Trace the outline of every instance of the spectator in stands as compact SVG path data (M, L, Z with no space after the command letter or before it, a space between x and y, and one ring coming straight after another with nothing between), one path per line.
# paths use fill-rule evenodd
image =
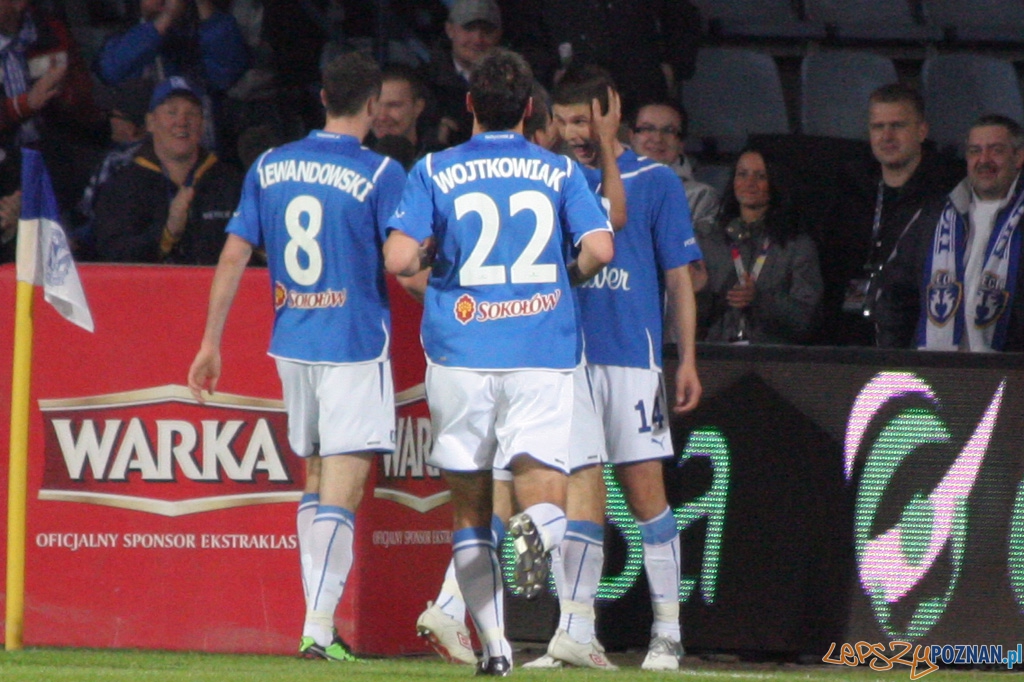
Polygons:
M93 104L91 79L87 68L66 26L53 17L35 8L26 0L4 0L0 5L0 79L4 85L0 97L0 154L13 163L20 159L19 147L31 145L43 152L61 207L70 207L81 192L81 183L76 183L76 155L70 152L86 145L100 146L102 115ZM19 182L0 196L7 197L7 205L14 199ZM13 177L20 177L18 167L12 166Z
M101 90L97 97L97 103L108 112L110 128L110 147L91 176L72 215L72 229L69 234L73 252L78 260L95 260L95 235L93 222L95 218L95 206L99 191L114 175L133 161L147 138L145 119L150 94L141 80L120 87Z
M431 149L424 134L421 130L421 116L426 105L426 97L423 84L413 69L407 65L395 64L385 68L382 73L383 81L377 114L373 122L372 131L375 144L369 145L376 149L376 142L388 136L397 136L409 142L412 150L412 161L418 160ZM389 149L396 149L393 143Z
M212 148L216 143L214 114L219 96L237 81L248 67L248 50L241 30L233 16L216 8L213 0L139 0L140 22L125 31L110 38L103 45L95 65L99 77L105 84L117 86L128 80L142 78L151 85L173 76L184 76L203 89L206 127L203 143Z
M691 220L696 231L702 223L709 229L716 219L720 202L719 194L712 186L694 180L692 164L685 155L685 141L688 121L684 110L677 104L668 100L642 105L636 112L630 138L633 151L665 164L674 170L684 184L691 213Z
M601 0L544 0L542 16L547 35L564 68L570 63L596 64L608 69L621 92L623 111L632 111L639 103L674 98L678 95L678 82L693 76L701 28L699 10L688 0L620 0L611 3Z
M451 146L468 140L472 133L472 115L466 110L466 96L470 76L476 65L500 44L502 33L502 19L496 0L454 0L445 27L447 41L435 46L423 74L423 79L432 91L434 102L431 121L435 123L435 136L441 146Z
M0 58L2 62L3 100L0 110L0 128L7 143L13 135L17 144L27 144L39 140L47 115L60 113L80 119L84 108L91 105L91 85L88 72L68 29L55 18L33 8L27 0L7 0L0 4Z
M981 352L1002 351L1024 352L1024 270L1021 266L1024 237L1019 223L1024 213L1024 185L1019 181L1024 160L1024 132L1019 123L1004 116L991 114L980 117L969 130L966 149L967 175L935 211L922 213L916 248L911 259L901 258L897 271L920 284L920 310L917 323L916 346L920 349Z
M944 196L956 184L962 172L953 160L940 155L925 143L929 130L920 93L904 84L894 83L877 88L869 98L869 139L876 164L852 164L841 172L834 203L822 228L822 266L825 289L821 342L831 345L851 345L910 348L918 309L918 282L891 282L889 265L899 249L904 248L925 205ZM895 319L880 319L901 307L913 312L909 316L896 313ZM879 294L888 288L886 308L875 306Z
M131 164L115 176L101 191L96 205L95 228L99 260L107 261L151 263L215 264L225 240L224 229L239 200L241 181L239 172L202 147L200 141L203 118L200 90L182 77L173 77L160 83L153 91L146 120L147 129L151 137Z
M740 343L800 343L806 341L813 327L823 291L816 248L810 236L801 230L793 208L784 172L763 151L749 147L739 157L733 170L730 192L723 199L718 221L710 231L696 233L708 272L708 285L698 296L699 317L708 341Z
M630 140L633 150L638 154L668 165L682 181L687 198L695 234L702 232L708 233L712 231L720 209L720 196L712 186L694 180L692 165L685 154L685 143L688 121L684 108L669 100L643 104L636 112L630 134ZM695 292L700 292L707 284L707 272L703 259L689 263L691 278ZM678 327L669 319L664 326L668 342L678 341L672 335ZM666 315L673 315L673 308L666 307Z
M99 77L108 84L119 84L129 79L144 77L158 81L173 76L185 76L210 91L223 92L233 85L247 68L248 56L244 38L234 16L216 9L213 0L139 0L140 22L131 28L108 39L102 48L96 64Z

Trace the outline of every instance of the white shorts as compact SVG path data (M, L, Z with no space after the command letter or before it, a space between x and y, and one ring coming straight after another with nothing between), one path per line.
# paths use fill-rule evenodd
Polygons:
M674 456L662 372L649 369L604 365L589 365L595 398L604 428L609 463L620 464Z
M569 450L569 466L571 472L583 467L599 464L607 461L604 431L598 409L588 366L581 363L573 373L574 391L574 402L570 445Z
M392 452L395 446L396 429L393 379L390 361L342 365L307 364L277 358L276 362L288 418L288 437L291 448L300 458L313 455L319 445L319 455L329 455L369 451Z
M508 468L514 456L525 453L551 467L568 472L568 455L573 404L572 372L529 370L497 372L450 368L428 363L425 382L434 438L429 464L450 471L480 471L496 468Z

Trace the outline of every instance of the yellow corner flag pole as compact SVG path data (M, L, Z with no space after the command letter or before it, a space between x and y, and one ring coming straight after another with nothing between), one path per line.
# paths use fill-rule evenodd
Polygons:
M30 282L17 281L11 404L9 469L6 594L5 649L9 651L22 649L23 644L25 577L27 485L27 470L33 323L32 311L34 287Z

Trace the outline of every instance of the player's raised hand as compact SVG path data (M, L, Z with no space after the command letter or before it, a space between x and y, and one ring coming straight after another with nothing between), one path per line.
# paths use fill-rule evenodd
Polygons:
M608 112L602 112L599 100L595 97L591 103L591 118L593 126L593 132L599 143L610 143L616 139L621 122L621 102L618 93L609 86L608 91Z
M188 386L195 399L200 403L205 403L204 390L210 395L214 393L221 370L221 358L219 349L203 344L197 354L189 370L188 377Z
M702 394L702 389L694 362L681 362L676 372L675 393L675 402L673 406L673 412L677 414L684 414L690 412L696 408Z

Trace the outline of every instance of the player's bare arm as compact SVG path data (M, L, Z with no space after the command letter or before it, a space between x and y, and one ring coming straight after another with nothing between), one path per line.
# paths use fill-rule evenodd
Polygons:
M577 286L588 280L598 273L601 269L611 261L614 256L614 246L612 233L605 231L597 231L586 234L580 242L581 249L579 256L568 267L571 284Z
M609 219L613 229L617 231L624 227L627 221L626 193L617 162L618 155L623 151L617 137L621 123L621 104L619 94L613 89L608 87L608 112L602 113L599 100L595 98L591 103L592 131L600 151L601 187L601 194L608 202Z
M676 326L675 332L679 361L676 377L674 412L680 414L689 412L697 407L702 391L697 371L695 355L696 319L696 306L693 285L688 264L665 271L665 279L669 305L673 313L669 317Z
M433 238L429 237L421 243L399 230L392 230L384 244L383 249L386 271L391 274L404 277L412 277L432 264L435 251L435 243Z
M229 234L220 256L212 284L206 325L200 348L190 368L188 375L188 385L194 397L201 403L205 401L203 394L204 389L210 394L214 393L221 370L220 345L227 317L252 252L252 244L234 234Z

